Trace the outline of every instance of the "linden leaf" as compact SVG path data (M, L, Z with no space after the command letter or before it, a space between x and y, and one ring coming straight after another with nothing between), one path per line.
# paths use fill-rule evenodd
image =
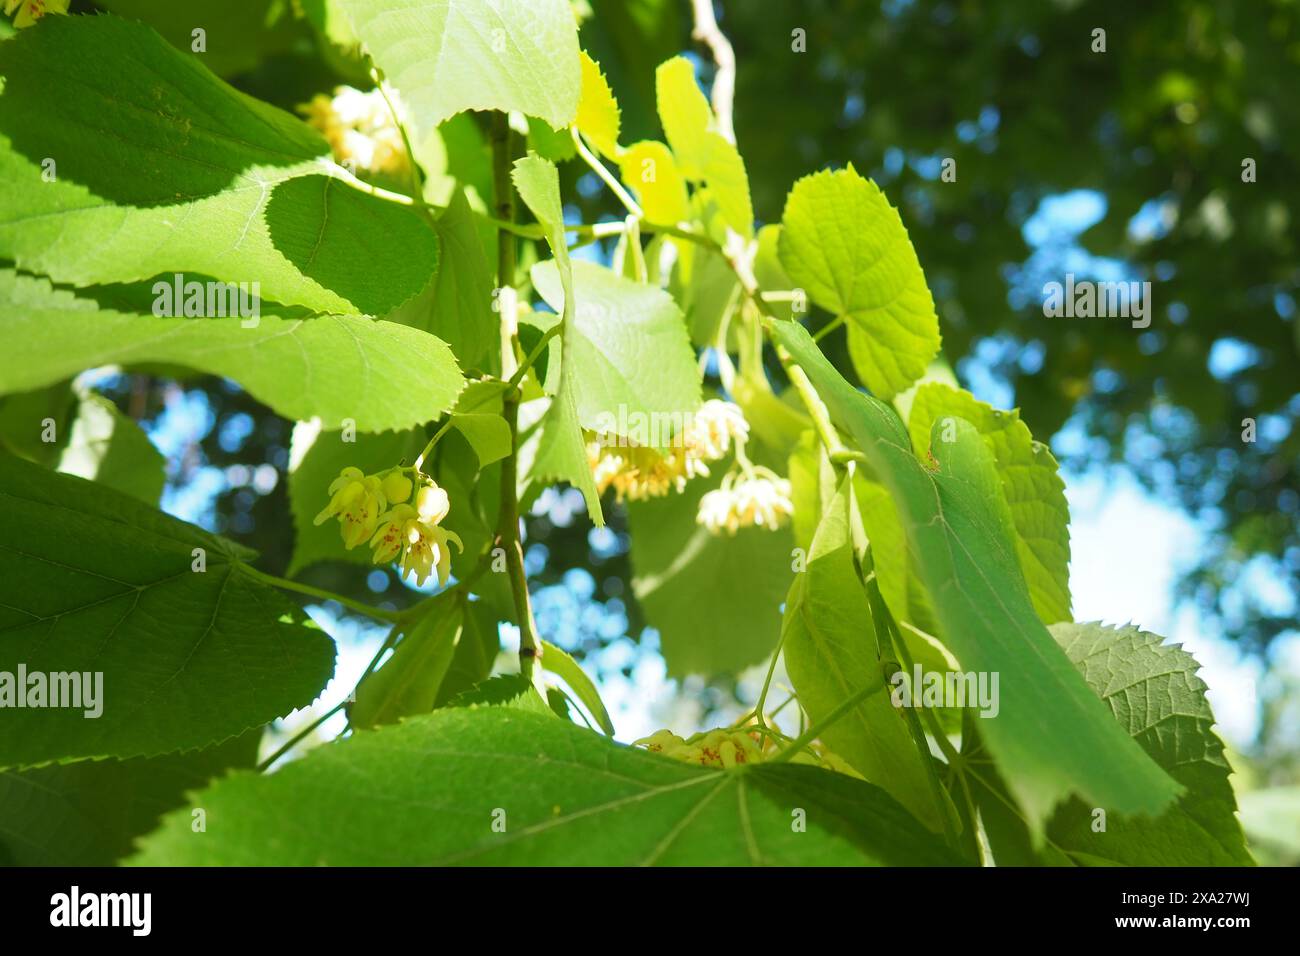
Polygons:
M435 419L451 407L464 382L448 346L432 335L394 323L341 314L294 321L264 314L248 327L241 318L173 319L100 310L80 299L72 303L42 281L0 269L0 332L8 346L0 357L0 394L25 391L66 379L86 369L105 365L153 362L171 363L229 378L288 419L320 418L326 427L340 427L346 422L363 431L403 428Z
M846 776L807 766L759 764L728 772L696 767L622 745L565 721L510 706L444 709L320 747L270 776L236 772L192 797L214 819L239 820L239 827L211 828L200 841L193 836L189 809L170 813L129 862L135 865L653 865L960 865L960 861L881 789ZM792 827L792 809L802 809L806 827Z
M207 71L204 57L176 50L145 24L102 15L45 18L39 29L25 30L0 48L0 202L0 255L23 269L78 286L129 282L182 272L195 279L257 284L254 293L267 300L323 311L384 315L419 292L438 265L438 236L413 208L390 202L351 186L349 173L332 161L322 136L295 117L234 89Z
M99 674L98 716L88 717L85 696L82 707L4 709L5 734L0 737L0 767L26 767L85 758L154 756L219 743L311 703L332 675L334 643L302 615L295 604L264 583L248 565L249 551L169 516L109 488L0 455L0 674ZM15 686L0 678L0 696L15 692Z
M582 82L575 17L567 0L484 0L468 3L457 0L339 0L353 30L421 130L430 130L463 110L513 110L545 120L554 129L564 129L572 123L577 110Z
M778 245L780 260L793 283L807 293L813 302L837 316L847 316L849 349L855 370L874 395L887 400L922 376L940 346L940 334L933 301L914 249L900 217L874 183L860 176L850 164L845 170L819 172L798 180L787 198Z
M608 157L616 158L621 151L618 142L621 126L620 108L599 65L584 50L581 54L582 90L574 125L588 138L598 151Z

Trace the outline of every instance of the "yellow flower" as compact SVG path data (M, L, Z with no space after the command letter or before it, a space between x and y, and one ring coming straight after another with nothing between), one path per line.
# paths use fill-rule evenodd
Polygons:
M666 729L662 729L647 737L635 741L633 746L642 746L652 752L660 752L667 748L671 749L683 746L686 741Z
M403 547L405 540L405 522L416 517L415 509L408 504L398 504L382 516L375 532L369 543L372 550L372 562L377 565L387 563L397 558Z
M733 439L742 444L748 437L749 427L738 405L717 399L710 399L704 403L683 431L682 443L694 453L694 457L714 462L725 456L730 449Z
M454 542L458 550L463 551L461 539L453 532L435 525L426 524L417 517L405 519L402 526L406 549L401 562L402 577L412 572L416 578L417 585L422 585L436 566L439 584L445 586L450 575L450 553L448 542Z
M612 487L619 501L628 500L638 501L666 495L672 488L681 491L689 477L683 467L684 458L674 455L665 457L653 449L629 444L606 448L599 439L588 444L588 457L598 491L602 493Z
M420 521L430 525L438 525L446 516L450 509L450 502L446 491L433 481L421 487L416 497L416 508Z
M318 526L336 515L340 524L340 530L345 546L349 550L365 541L373 535L386 505L381 482L376 476L364 476L360 469L347 466L329 486L330 502L314 519L314 524Z
M763 750L750 734L742 730L719 728L693 735L689 740L684 740L666 730L659 731L649 737L636 741L634 745L643 746L648 750L680 761L723 769L728 769L744 763L761 762L764 758Z
M748 437L748 425L739 407L732 403L711 398L694 414L663 454L653 448L640 446L621 436L599 435L587 443L588 459L599 494L612 487L619 502L626 499L635 501L664 496L674 490L681 493L690 479L711 474L707 463L721 459L730 451L733 443L739 448Z
M66 14L69 4L69 0L6 0L4 11L6 15L12 14L15 9L19 9L18 14L14 20L13 24L16 29L22 29L32 25L43 16L49 13Z
M338 162L345 164L349 162L366 171L400 177L409 173L409 161L399 129L379 89L364 91L345 86L336 87L334 98L319 93L308 103L297 108L309 124L322 132ZM394 92L394 105L400 114L404 111Z
M754 468L751 473L734 477L728 474L719 488L705 494L698 505L697 522L716 535L726 534L733 537L740 528L756 526L774 530L787 524L794 511L790 482L762 468Z

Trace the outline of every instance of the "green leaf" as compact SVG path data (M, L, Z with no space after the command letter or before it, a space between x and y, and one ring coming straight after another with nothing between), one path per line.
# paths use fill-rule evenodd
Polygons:
M873 182L860 176L851 164L844 170L819 172L798 180L787 198L778 245L780 259L793 284L807 292L812 301L838 316L847 316L849 349L855 370L872 392L886 401L921 376L940 347L940 334L933 301L914 249L898 213Z
M943 813L926 768L920 760L903 711L894 707L880 655L869 603L854 558L850 527L850 495L847 477L823 514L812 543L805 572L796 575L787 598L783 623L782 648L788 674L802 706L814 724L823 720L847 699L869 687L875 689L820 735L829 748L870 781L882 787L934 831L941 830Z
M786 273L779 256L779 239L781 232L780 224L770 223L759 229L756 236L758 243L753 265L754 277L759 287L766 292L791 291L794 284ZM797 318L792 301L773 301L768 304L773 313L783 319ZM801 312L806 312L807 305L806 301L801 304Z
M805 329L795 323L777 321L771 330L811 379L835 421L858 448L895 503L922 578L939 618L939 635L967 671L1000 675L1000 711L996 717L980 720L980 730L1037 834L1056 804L1073 793L1122 813L1157 813L1182 790L1118 725L1040 622L1029 601L1010 541L1003 538L995 516L968 477L951 470L958 457L950 452L933 475L915 459L906 430L891 408L851 387L824 358ZM962 457L985 449L968 425Z
M21 458L52 468L56 467L67 441L73 417L81 406L68 380L43 388L9 395L0 399L0 449ZM51 423L54 427L54 441L47 441L49 434L46 427Z
M711 146L706 136L715 123L711 107L696 81L693 64L683 56L675 56L658 66L655 73L656 89L659 116L666 137L683 175L697 181L705 179Z
M695 522L701 497L708 491L719 486L730 460L711 465L711 477L693 479L682 493L628 504L634 591L649 624L660 632L663 652L670 676L730 673L766 659L777 645L781 624L780 606L790 586L793 539L790 529L741 528L735 537L717 536Z
M474 449L480 463L483 467L510 455L513 449L512 437L509 427L499 414L483 413L468 413L453 415L453 424L465 437Z
M1206 696L1206 684L1195 674L1201 665L1178 645L1163 644L1163 638L1131 626L1110 628L1099 623L1059 623L1050 628L1053 636L1123 727L1157 763L1185 788L1185 795L1156 818L1129 816L1106 809L1105 832L1093 832L1093 807L1075 799L1058 810L1047 826L1048 839L1079 863L1136 866L1253 866L1236 813L1237 805L1229 778L1231 771L1223 746L1213 729L1215 719Z
M596 720L605 734L612 737L615 732L612 722L595 685L582 668L567 652L549 642L543 641L543 652L541 659L544 668L565 681Z
M40 30L27 30L1 48L0 177L9 186L0 197L0 257L12 259L21 268L78 286L142 280L163 274L258 284L256 293L265 299L327 311L382 315L419 292L437 265L437 237L413 208L389 202L346 185L347 172L330 160L327 145L316 132L288 114L234 90L207 71L199 57L175 50L145 25L108 16L50 17Z
M708 132L705 137L709 147L708 164L705 170L709 193L717 204L720 215L725 224L747 240L753 236L754 215L747 172L737 148L719 132Z
M690 206L685 181L669 148L660 142L647 140L634 143L623 151L619 159L621 178L635 192L647 221L651 223L671 225L690 218Z
M936 383L923 385L913 398L908 424L912 442L919 456L931 452L938 460L943 456L942 443L931 445L931 433L935 423L954 415L972 424L983 437L996 460L1002 498L1006 501L1014 527L1016 549L1034 607L1041 619L1048 624L1071 620L1069 585L1069 510L1056 462L1047 446L1035 441L1017 411L1003 412L975 399L970 393Z
M303 175L277 183L262 214L276 252L294 266L300 274L340 297L346 307L329 311L354 311L381 316L415 297L433 273L442 274L439 252L439 236L446 233L435 230L410 208L374 198L333 175ZM465 268L463 250L457 249L458 257L448 268Z
M481 682L458 695L446 705L453 708L479 709L496 707L522 711L553 719L556 715L533 682L519 673L497 675Z
M193 56L218 75L227 76L249 71L258 65L266 55L283 51L301 36L289 6L281 0L188 0L181 5L171 0L97 0L97 6L127 19L143 21L155 29L171 44L184 54ZM193 51L193 30L199 27L205 31L205 49L200 54Z
M135 839L153 830L164 813L186 804L186 794L199 789L231 768L250 769L256 764L261 728L201 751L150 758L87 761L18 771L0 771L0 866L55 866L108 867L132 852Z
M574 158L577 154L576 145L568 128L558 130L552 129L545 121L532 117L528 117L527 148L541 157L558 164Z
M264 584L246 564L250 552L110 489L0 455L0 629L0 673L92 673L102 673L102 695L88 707L6 710L6 733L0 740L0 767L22 767L81 758L154 756L220 742L312 702L332 674L335 647L327 636L303 622L297 606ZM195 548L202 550L206 570L196 571ZM102 706L99 717L84 714Z
M97 482L132 496L149 505L157 505L165 483L164 459L135 421L120 412L114 404L100 395L87 391L80 396L77 415L58 463L58 470Z
M452 415L452 424L462 433L473 449L481 468L510 455L514 449L512 432L502 416L502 398L505 388L504 384L489 380L470 382L460 396Z
M584 427L601 432L624 433L621 422L644 420L647 428L652 415L665 422L681 421L701 405L700 377L683 318L672 297L659 288L626 279L595 263L580 260L571 264L576 307L571 325L566 327L562 345L561 376L571 367L579 421ZM559 313L564 311L565 297L559 272L553 259L534 265L530 276L540 296Z
M693 65L685 57L677 56L661 64L656 71L656 86L659 115L667 138L682 174L688 179L706 181L725 223L742 236L748 238L753 235L753 213L747 174L741 157L735 146L718 131L712 110L695 80Z
M490 0L468 4L451 0L339 0L357 37L398 94L421 130L430 129L464 110L515 110L547 121L555 130L570 126L577 111L581 86L578 39L574 15L566 0Z
M432 711L463 633L465 597L459 592L447 592L436 597L422 616L403 635L388 660L376 670L365 677L358 686L355 701L349 708L349 721L354 728L367 729L383 724L395 723L401 718Z
M83 370L104 365L149 362L173 363L233 379L255 397L288 419L320 418L326 427L340 427L347 421L363 432L402 428L432 420L451 407L464 382L447 346L434 336L393 323L340 315L295 321L264 315L250 328L240 319L171 319L86 309L84 303L70 304L41 281L0 269L0 333L9 345L0 359L0 393L24 391L65 379Z
M616 158L620 151L618 141L621 129L621 116L618 104L598 63L584 51L580 53L581 63L581 95L574 124L599 152L608 157Z
M678 253L669 288L685 313L692 343L701 347L713 346L716 342L722 321L727 312L738 300L738 280L724 257L705 246L685 240L674 240Z
M806 766L760 765L731 772L708 770L622 746L564 721L503 708L443 710L322 747L268 777L237 773L195 796L213 819L239 820L238 828L210 828L203 841L193 840L187 810L170 814L131 860L132 864L385 865L920 865L958 862L882 790L845 776ZM806 818L806 832L795 832L800 810Z
M598 493L590 467L578 409L579 379L578 363L562 361L557 391L543 421L539 448L533 461L531 475L534 479L567 481L582 492L592 521L598 528L605 525ZM573 274L566 243L557 171L552 163L531 154L515 162L512 176L517 192L546 231L546 240L552 251L563 296L561 343L565 355L569 354L569 343L579 334L576 315Z
M450 665L440 687L435 707L446 706L459 695L488 678L500 650L500 642L497 616L488 600L469 600L465 606L463 632L458 642Z

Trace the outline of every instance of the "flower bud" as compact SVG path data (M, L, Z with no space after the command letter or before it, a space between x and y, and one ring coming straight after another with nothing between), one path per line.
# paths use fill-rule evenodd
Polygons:
M434 525L439 524L451 509L447 492L435 483L421 487L416 497L416 508L421 522Z
M410 478L398 471L393 471L383 479L383 491L388 503L392 505L408 502L413 488Z

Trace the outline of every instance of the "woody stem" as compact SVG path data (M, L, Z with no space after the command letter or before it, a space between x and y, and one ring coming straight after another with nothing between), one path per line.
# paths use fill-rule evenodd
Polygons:
M511 453L502 461L501 494L497 539L504 552L520 633L519 661L521 674L531 681L541 645L536 631L523 561L517 493L518 473L518 420L519 392L512 387L504 394L502 415L511 433ZM511 133L506 115L498 112L494 117L492 134L495 216L504 222L512 222L514 218L514 196L510 178L511 158ZM508 228L498 231L498 288L513 288L516 266L516 243L514 234ZM514 314L507 315L507 303L502 304L502 372L513 371L518 363L518 345Z

